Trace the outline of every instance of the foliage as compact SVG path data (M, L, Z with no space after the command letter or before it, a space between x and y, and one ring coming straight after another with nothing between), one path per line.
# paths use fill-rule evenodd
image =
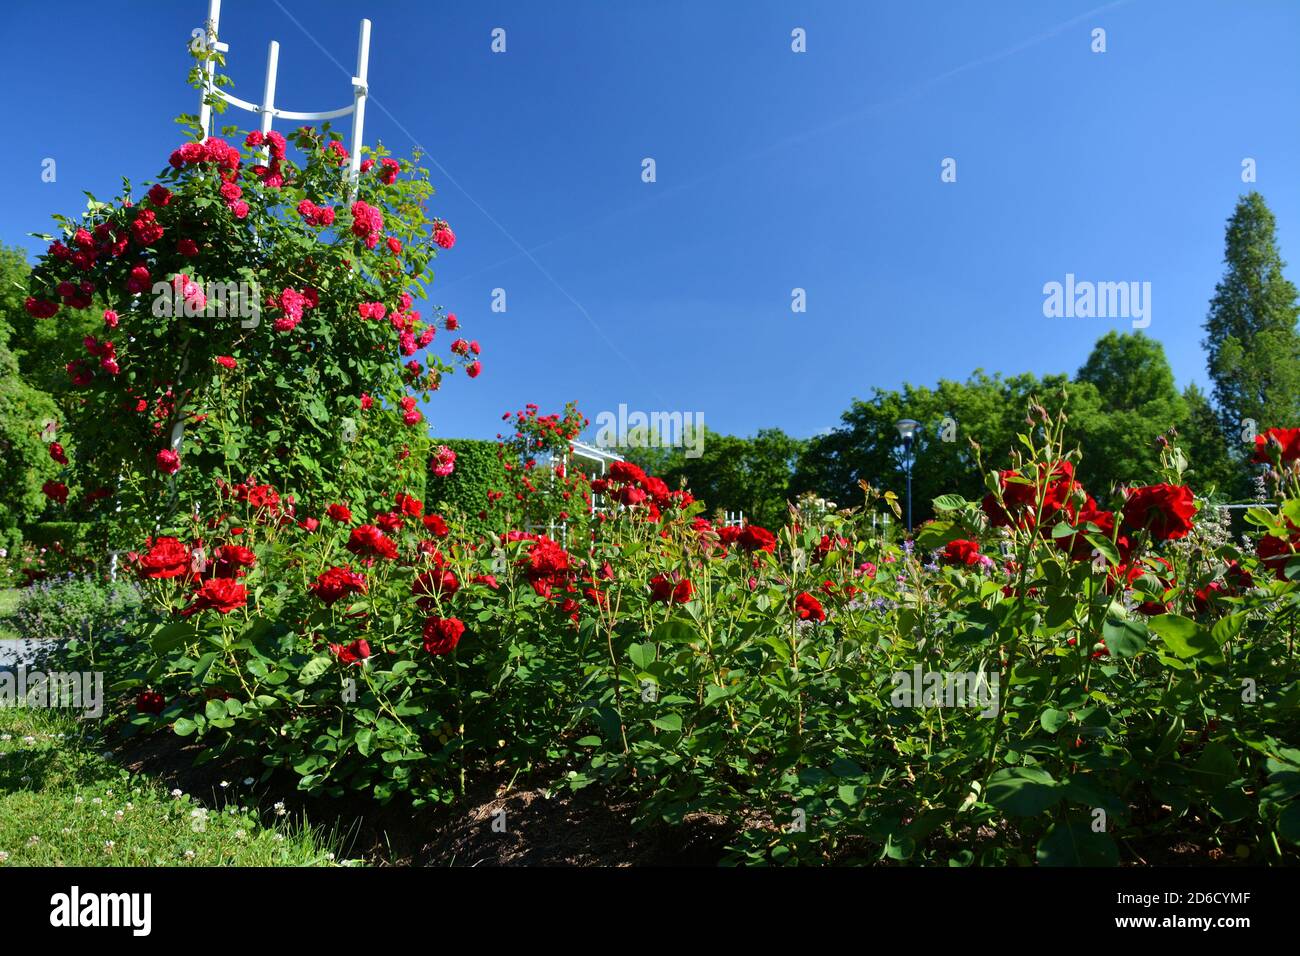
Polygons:
M1241 197L1227 226L1225 245L1226 274L1216 287L1205 325L1209 370L1223 430L1237 445L1236 435L1249 442L1265 424L1281 427L1300 424L1300 334L1295 327L1300 314L1296 288L1283 274L1284 264L1276 246L1274 216L1259 193L1253 192Z
M40 323L63 323L62 314L103 317L65 370L77 403L66 427L76 447L69 481L85 490L65 506L70 516L112 519L122 537L137 537L171 515L189 513L217 476L228 483L253 478L288 488L311 507L334 498L367 504L398 489L420 494L428 445L419 404L458 364L478 375L477 343L451 342L451 363L425 352L425 364L413 356L432 343L439 315L425 321L413 307L432 259L455 242L447 223L424 214L431 190L425 170L371 149L354 190L338 133L304 127L291 135L249 133L242 150L215 138L182 144L143 199L134 199L129 183L116 203L92 202L79 219L56 217L62 228L32 272L27 311ZM450 314L441 320L448 329L459 327Z
M109 582L69 574L45 579L24 588L20 593L18 608L12 618L12 623L20 638L41 641L62 641L72 639L92 644L112 633L130 633L141 611L141 596L133 582L124 580Z
M489 492L502 490L506 485L506 475L496 442L476 439L446 439L438 442L456 453L454 470L449 476L428 475L426 496L430 510L454 515L469 526L479 521L478 515L490 506ZM434 462L431 458L430 469Z
M687 487L699 499L718 511L742 511L748 520L761 525L777 525L785 521L789 502L793 497L791 479L805 443L777 429L760 429L754 437L745 438L721 434L705 429L699 457L686 458L686 449L629 448L627 457L662 477L671 487Z
M611 509L577 548L523 530L475 536L400 501L400 517L350 515L311 531L245 499L215 503L204 534L214 561L195 565L190 542L156 539L135 559L154 617L139 639L140 665L117 686L136 698L136 728L170 725L176 733L294 774L309 793L369 792L381 800L458 801L468 778L548 768L576 789L601 782L636 799L639 819L675 823L702 812L731 822L733 861L1110 864L1189 839L1209 855L1244 852L1259 863L1296 860L1300 752L1294 626L1300 595L1300 433L1273 432L1257 453L1274 475L1278 512L1251 510L1252 544L1238 546L1184 480L1190 463L1175 440L1165 440L1147 485L1089 496L1065 416L1030 402L1030 426L975 493L937 496L936 519L900 548L872 533L872 510L886 500L869 488L862 508L829 508L804 498L784 530L719 528L699 516L702 506L627 463L591 487ZM963 697L934 695L929 675L963 677ZM915 673L917 697L899 693Z

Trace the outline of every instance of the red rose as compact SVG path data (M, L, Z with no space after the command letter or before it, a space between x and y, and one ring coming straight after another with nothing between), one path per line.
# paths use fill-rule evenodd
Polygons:
M139 558L138 564L141 576L152 579L170 579L189 573L191 564L191 552L179 540L173 537L164 536L157 539L145 541L150 550Z
M309 533L313 533L319 529L320 523L317 519L309 516L299 521L298 526Z
M423 524L426 530L437 537L446 537L449 533L449 528L445 520L439 514L430 514L423 517Z
M393 540L385 536L379 528L372 525L362 525L352 530L346 546L349 551L364 557L381 557L391 560L397 558L397 547Z
M419 573L412 585L412 592L417 598L416 604L427 613L436 607L435 597L451 597L459 590L460 582L456 575L451 570L436 569Z
M246 605L246 591L244 587L231 578L212 578L204 582L195 594L194 598L190 605L181 612L182 616L188 616L203 610L215 610L224 615Z
M331 504L326 511L328 517L333 520L340 523L349 523L352 519L352 514L350 510L347 506L340 504Z
M176 452L170 449L163 449L158 452L156 456L156 465L159 471L169 475L173 475L180 469L180 459Z
M449 618L430 617L426 620L423 630L423 645L425 650L432 655L440 655L448 653L455 649L465 630L464 624L458 619L453 617Z
M66 503L68 496L68 490L67 486L60 482L54 481L46 481L41 488L46 497L61 505Z
M1285 538L1271 534L1260 538L1256 546L1256 553L1264 565L1273 571L1278 580L1284 581L1288 580L1285 573L1286 564L1300 552L1300 533L1294 533Z
M136 708L138 712L159 715L165 707L165 697L160 693L153 690L147 690L140 693L136 700Z
M819 600L807 592L802 592L795 597L795 609L798 616L801 620L825 621L826 617L823 607Z
M1190 487L1162 484L1129 489L1123 512L1124 525L1136 531L1149 528L1154 539L1159 541L1180 539L1192 531L1192 518L1195 513L1194 495Z
M51 442L48 449L51 459L62 465L68 465L68 460L65 451L60 443L56 442Z
M244 546L234 545L224 545L216 549L215 558L216 569L215 573L217 577L236 577L241 573L241 569L253 567L257 561L253 552Z
M229 370L234 370L237 366L237 361L235 358L228 356L219 356L214 360L221 366Z
M307 587L328 607L340 599L352 594L366 593L367 583L365 577L353 571L347 566L329 568Z
M949 542L945 547L942 557L946 563L962 566L970 566L978 564L983 556L979 552L979 544L975 541L963 539L959 539Z
M679 604L688 602L693 597L693 584L687 579L675 580L667 575L658 574L649 581L653 600L662 603L675 603Z
M371 656L371 650L367 641L363 639L359 639L347 645L335 644L330 644L329 648L341 664L346 665L359 664Z
M774 535L764 528L754 525L747 525L742 530L737 539L740 546L749 552L758 551L774 552L776 543Z
M1255 437L1255 452L1251 459L1253 463L1269 463L1273 461L1270 444L1277 448L1282 462L1287 463L1300 459L1300 428L1285 429L1277 428L1270 428L1266 432Z

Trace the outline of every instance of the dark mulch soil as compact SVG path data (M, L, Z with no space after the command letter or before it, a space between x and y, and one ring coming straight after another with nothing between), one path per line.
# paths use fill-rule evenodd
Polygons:
M575 792L542 779L508 786L506 780L483 779L472 785L464 801L453 807L412 808L397 801L384 807L361 795L332 800L307 797L292 788L277 787L274 777L266 787L257 786L263 808L278 799L316 826L331 828L341 837L344 858L361 858L373 865L422 866L556 866L717 865L732 834L724 822L700 814L675 827L633 828L634 802L594 786ZM229 762L194 765L203 747L165 732L121 740L114 757L132 772L149 774L204 801L219 805L247 788L221 786L222 781L233 782L261 775L262 767Z

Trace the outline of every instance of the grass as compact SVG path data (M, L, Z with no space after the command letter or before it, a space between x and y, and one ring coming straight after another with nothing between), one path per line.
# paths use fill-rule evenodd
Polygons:
M218 807L166 788L155 778L132 774L105 758L85 724L66 712L0 706L0 866L301 866L334 865L337 840L271 809L259 814L256 795L248 785L236 781L223 788L224 806Z
M19 590L15 588L0 589L0 640L17 638L17 634L14 630L9 620L16 611L19 603Z

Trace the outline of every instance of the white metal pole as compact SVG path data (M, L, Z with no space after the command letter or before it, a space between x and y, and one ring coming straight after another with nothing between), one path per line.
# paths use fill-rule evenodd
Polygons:
M221 0L209 0L208 16L205 25L204 43L209 56L204 65L205 78L201 96L199 119L202 139L208 137L212 109L207 99L212 92L216 61L210 57L216 49L220 16Z
M261 111L260 130L264 137L270 131L274 114L274 105L278 63L279 45L277 41L271 41L268 48L267 65ZM264 162L269 161L269 144L264 144L262 151Z
M367 19L363 19L360 24L357 66L357 72L352 81L354 89L355 101L352 117L349 170L349 177L353 194L359 177L366 100L368 91L368 65L371 22Z

